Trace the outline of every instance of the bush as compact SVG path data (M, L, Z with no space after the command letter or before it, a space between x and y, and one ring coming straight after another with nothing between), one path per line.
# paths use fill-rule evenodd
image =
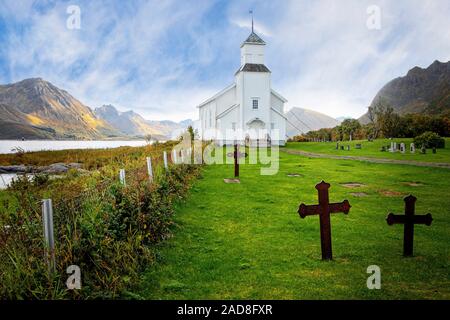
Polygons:
M434 148L432 147L441 148L445 148L445 139L440 137L437 133L432 132L428 131L414 138L414 142L417 147L421 147L424 146L427 148Z
M0 193L0 299L65 299L116 298L122 296L126 290L135 284L141 271L155 261L155 245L170 236L170 228L173 224L174 204L185 196L193 180L199 173L199 166L185 165L170 166L168 174L161 166L161 159L155 159L154 183L150 183L147 178L143 158L135 159L132 153L117 161L127 161L127 183L125 187L117 181L118 164L114 162L100 170L84 176L70 175L60 179L48 180L46 176L41 176L36 180L31 180L25 177L20 178L5 192ZM43 258L42 231L40 200L46 198L52 198L53 202L55 242L56 273L49 275ZM82 290L72 291L66 290L65 282L67 278L66 269L71 264L80 266L81 272Z
M292 137L288 139L288 142L307 142L311 140L303 135L298 135L293 137Z

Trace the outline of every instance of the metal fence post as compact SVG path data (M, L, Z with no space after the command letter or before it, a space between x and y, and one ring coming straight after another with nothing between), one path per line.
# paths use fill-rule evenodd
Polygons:
M168 170L167 157L167 153L165 150L163 153L164 167L166 171Z
M173 163L176 164L177 164L178 160L177 162L177 152L174 148L174 150L172 150L172 155Z
M54 231L53 224L53 218L52 199L42 199L42 218L44 234L44 245L45 259L48 266L49 272L55 271L56 264L55 255Z
M126 169L120 169L119 175L120 181L121 184L125 186L126 185L125 170Z
M152 158L148 157L146 159L147 164L147 168L150 182L154 181L153 180L153 175L151 159Z

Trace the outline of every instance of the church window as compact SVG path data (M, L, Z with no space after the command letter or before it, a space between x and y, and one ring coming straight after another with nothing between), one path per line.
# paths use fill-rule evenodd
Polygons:
M236 130L236 122L232 122L232 130Z
M275 124L273 123L271 123L271 130L274 130L275 128Z
M253 99L252 102L252 106L254 110L257 110L259 106L259 102L258 99Z

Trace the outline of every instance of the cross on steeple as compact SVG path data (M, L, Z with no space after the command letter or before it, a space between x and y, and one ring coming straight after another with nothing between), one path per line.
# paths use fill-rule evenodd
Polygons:
M253 34L254 31L254 25L253 14L253 10L250 10L249 12L251 15L252 19L251 30Z

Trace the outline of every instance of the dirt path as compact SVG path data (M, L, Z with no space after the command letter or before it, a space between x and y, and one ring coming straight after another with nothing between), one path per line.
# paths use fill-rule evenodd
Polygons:
M418 161L400 160L393 159L375 158L371 157L351 156L330 155L326 154L313 153L299 150L287 149L280 149L284 152L289 154L300 155L313 158L325 158L343 160L351 160L364 161L373 163L396 164L402 164L418 166L425 167L432 167L445 168L450 169L450 163L425 162Z

